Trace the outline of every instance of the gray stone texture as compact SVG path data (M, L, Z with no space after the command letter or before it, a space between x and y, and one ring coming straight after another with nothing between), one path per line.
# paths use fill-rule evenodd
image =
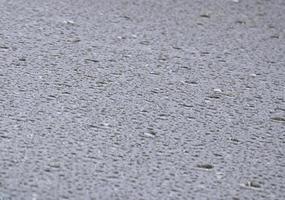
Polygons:
M54 200L69 199L82 200L108 200L119 199L126 200L231 199L235 200L254 199L285 199L285 13L285 0L279 0L100 0L0 0L0 200Z

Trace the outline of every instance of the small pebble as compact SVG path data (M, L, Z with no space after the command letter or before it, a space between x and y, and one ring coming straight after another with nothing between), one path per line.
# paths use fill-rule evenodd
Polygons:
M208 14L201 14L200 17L205 18L210 18L210 15Z
M99 60L93 59L85 59L85 61L89 62L87 61L91 62L94 62L95 63L99 62Z
M9 47L5 46L0 46L0 49L9 49Z
M271 120L279 122L285 122L285 118L281 117L272 117Z
M246 183L241 185L241 186L246 188L253 189L257 190L261 188L261 185L255 181L250 181L246 182Z
M209 170L214 168L214 166L210 164L198 164L196 167L203 169Z

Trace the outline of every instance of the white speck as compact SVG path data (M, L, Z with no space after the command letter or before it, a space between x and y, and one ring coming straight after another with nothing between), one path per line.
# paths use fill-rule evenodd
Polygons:
M105 121L102 125L106 127L110 127L110 124L106 122Z
M34 193L32 195L32 200L37 200L37 195L38 194Z
M224 176L225 175L221 172L216 172L216 175L217 179L222 179Z
M63 22L66 24L74 24L76 23L72 20L64 20Z
M218 88L216 88L215 87L214 92L222 93L222 90Z
M205 185L199 184L195 186L200 189L205 189L207 187L203 186Z
M239 3L239 0L232 0L233 2L238 3Z
M254 73L251 73L250 75L251 77L255 77L258 76Z
M150 133L145 132L144 135L145 137L154 138L156 136Z

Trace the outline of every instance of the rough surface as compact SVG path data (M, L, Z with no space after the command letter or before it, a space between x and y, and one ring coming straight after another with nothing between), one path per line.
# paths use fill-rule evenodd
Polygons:
M0 0L0 200L26 199L31 200L79 199L90 200L129 199L133 200L180 199L285 199L285 33L285 0L139 0Z

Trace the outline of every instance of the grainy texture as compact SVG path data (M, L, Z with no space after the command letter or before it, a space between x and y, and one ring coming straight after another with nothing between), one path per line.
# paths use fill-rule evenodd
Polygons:
M285 0L279 0L139 0L133 1L119 0L0 0L0 199L54 200L58 199L97 200L121 199L125 200L190 199L285 199L285 15Z

